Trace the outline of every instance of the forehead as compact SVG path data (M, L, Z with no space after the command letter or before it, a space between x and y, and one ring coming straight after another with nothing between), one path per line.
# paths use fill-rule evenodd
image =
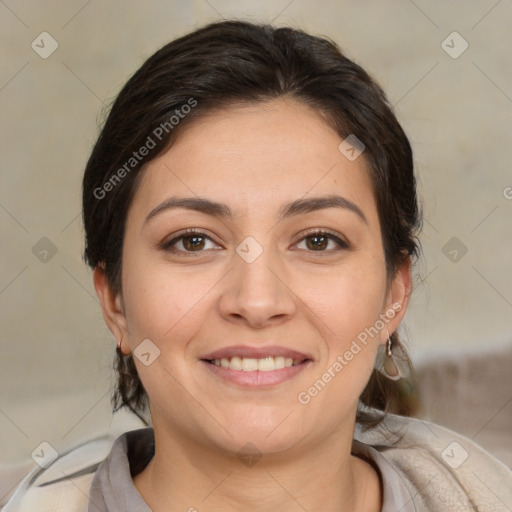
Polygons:
M147 214L158 204L171 195L196 196L207 197L229 205L233 216L262 214L266 211L275 210L285 203L302 197L338 194L359 205L369 220L375 220L376 212L368 166L364 154L352 162L337 148L343 139L326 122L320 114L308 106L293 99L279 99L263 103L232 107L206 114L187 125L170 149L149 163L144 170L139 189L134 198L135 208Z

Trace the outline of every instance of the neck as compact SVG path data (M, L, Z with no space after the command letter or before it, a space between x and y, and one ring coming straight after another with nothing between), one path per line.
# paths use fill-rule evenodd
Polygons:
M260 458L241 457L207 449L202 445L186 443L160 429L155 429L155 456L142 472L134 477L135 486L153 512L168 511L182 511L221 510L225 512L244 510L259 512L277 509L283 512L305 510L312 512L330 510L342 512L376 512L381 510L381 494L380 481L376 472L368 463L357 457L351 455L352 431L348 437L336 432L315 446L296 448L277 454L266 454Z

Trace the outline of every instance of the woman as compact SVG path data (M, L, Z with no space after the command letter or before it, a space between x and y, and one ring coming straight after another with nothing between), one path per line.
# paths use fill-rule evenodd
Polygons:
M151 426L123 434L111 445L98 440L71 451L47 469L29 474L4 510L150 511L318 510L363 512L472 510L485 511L512 510L512 471L468 439L439 426L407 417L413 410L405 385L412 369L397 334L411 295L410 263L419 253L417 237L421 225L410 144L380 88L362 68L344 56L333 42L292 29L230 21L212 24L167 44L144 63L118 95L88 162L83 182L83 214L86 233L85 259L94 271L94 282L107 325L116 338L118 382L113 406L126 406L144 420L149 409Z

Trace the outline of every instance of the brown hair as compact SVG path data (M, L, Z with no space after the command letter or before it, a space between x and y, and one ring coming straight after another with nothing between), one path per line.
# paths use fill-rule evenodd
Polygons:
M314 108L343 139L352 134L363 142L380 220L388 281L408 258L418 256L419 246L417 235L421 227L411 146L383 91L373 78L357 64L345 56L334 42L327 38L310 35L298 29L232 20L210 24L168 43L147 59L124 86L113 103L87 164L83 181L83 217L86 240L84 259L93 268L102 264L114 293L121 293L122 249L126 216L145 164L170 147L183 128L203 114L239 102L259 102L286 96L294 98ZM360 399L361 404L387 412L409 415L416 410L416 386L413 367L396 332L392 336L394 356L409 367L410 377L397 382L389 380L375 369ZM116 359L118 382L112 401L115 410L125 406L144 420L148 399L131 355L124 356L118 349ZM368 428L376 425L383 419L359 410L357 421ZM148 143L150 137L152 148L143 158L133 154Z

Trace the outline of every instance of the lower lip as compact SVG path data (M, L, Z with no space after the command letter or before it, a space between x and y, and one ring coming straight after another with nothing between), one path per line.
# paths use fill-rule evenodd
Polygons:
M270 387L291 379L303 371L313 362L308 360L294 366L268 371L254 371L234 370L213 364L203 360L201 362L212 372L218 377L224 380L238 385L250 387Z

